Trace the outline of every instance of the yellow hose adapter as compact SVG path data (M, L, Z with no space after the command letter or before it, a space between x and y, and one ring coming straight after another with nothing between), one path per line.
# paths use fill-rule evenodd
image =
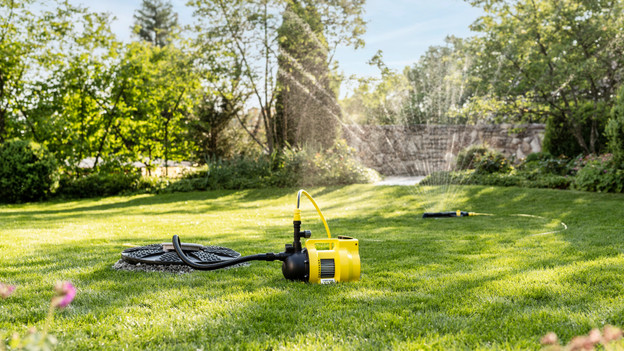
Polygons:
M301 221L301 210L298 208L297 207L294 211L294 217L293 221Z

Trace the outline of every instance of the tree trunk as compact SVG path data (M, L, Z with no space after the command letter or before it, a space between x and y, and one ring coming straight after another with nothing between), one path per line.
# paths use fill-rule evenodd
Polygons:
M168 141L168 126L170 119L167 119L165 123L165 134L164 139L165 149L164 153L165 159L165 176L168 177L168 146L169 148Z
M6 117L7 115L6 110L2 109L0 111L0 144L1 144L5 141L6 127Z

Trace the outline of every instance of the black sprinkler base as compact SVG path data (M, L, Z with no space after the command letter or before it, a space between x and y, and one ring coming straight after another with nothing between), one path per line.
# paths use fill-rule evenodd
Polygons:
M162 244L154 244L145 246L135 247L124 250L121 254L122 261L133 264L160 265L185 265L175 251L170 251L165 245L164 249ZM241 256L241 254L231 249L217 246L205 246L193 244L187 246L183 245L183 250L187 257L194 262L202 264L207 264L216 263L233 259Z

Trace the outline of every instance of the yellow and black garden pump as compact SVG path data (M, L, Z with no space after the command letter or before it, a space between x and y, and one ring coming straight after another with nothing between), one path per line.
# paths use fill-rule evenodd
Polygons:
M172 243L176 253L184 263L197 270L214 270L254 260L267 261L282 260L282 270L284 277L290 280L306 281L312 283L327 283L351 281L357 281L360 277L360 262L358 240L350 237L342 236L332 239L328 225L320 209L312 197L304 190L300 190L297 195L297 205L295 209L293 222L294 230L294 239L292 244L286 244L285 251L280 253L270 253L245 256L229 259L225 259L219 262L203 264L192 261L184 252L178 236L173 236ZM305 248L302 247L301 238L310 238L311 234L309 230L301 231L301 218L300 201L302 193L310 200L316 209L325 227L328 237L327 239L310 239L305 242Z

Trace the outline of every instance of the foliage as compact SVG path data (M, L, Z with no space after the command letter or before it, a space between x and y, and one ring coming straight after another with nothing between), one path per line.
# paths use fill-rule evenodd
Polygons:
M577 175L578 171L588 165L592 164L596 164L613 165L613 155L609 154L595 155L591 154L589 155L580 155L575 158L570 160L568 167L570 175Z
M62 87L65 82L58 80L57 74L70 60L70 53L75 53L86 58L99 49L107 34L107 17L71 5L66 1L50 1L51 11L42 6L40 11L29 11L37 2L33 0L16 1L10 0L1 0L0 5L0 50L0 126L0 142L13 138L31 139L47 146L53 153L57 154L54 144L66 141L67 124L62 115L58 113L59 103L63 101Z
M203 48L203 54L209 63L215 63L220 72L224 74L225 79L216 79L213 85L231 87L227 82L232 79L227 73L229 67L236 67L235 74L244 80L238 86L244 96L253 96L254 100L259 106L259 112L265 131L266 142L261 144L270 154L284 146L278 138L286 133L288 126L283 123L278 123L275 113L277 99L278 55L286 53L279 50L280 41L278 31L281 25L278 14L285 13L285 9L300 2L271 0L234 1L216 0L192 0L188 4L196 9L194 13L199 22L196 27L198 46ZM322 38L316 38L328 48L327 58L333 58L333 53L338 45L352 45L356 47L363 45L361 37L364 32L363 9L364 0L353 0L343 1L332 0L323 2L305 1L301 2L309 13L315 12L319 21L312 32L324 34ZM304 29L309 29L310 24L303 18L293 12L292 21ZM332 62L327 62L328 67L332 67Z
M482 7L486 13L472 25L472 29L484 34L477 39L481 45L475 66L478 90L489 92L494 98L514 107L520 115L535 120L543 120L547 117L553 118L553 126L564 130L573 135L584 154L600 152L604 111L610 109L611 99L620 83L619 72L624 65L623 47L618 44L622 39L623 4L617 1L533 0L522 0L514 2L481 0L471 0L472 5ZM555 146L558 141L552 140L551 146ZM529 104L515 104L524 100Z
M200 101L195 105L194 110L189 123L189 131L198 149L196 158L201 160L212 159L218 159L232 156L234 145L234 141L232 136L227 134L227 127L231 125L231 121L241 113L242 107L240 99L224 97L219 95L215 96L204 94Z
M567 129L567 124L566 119L560 116L551 116L547 119L542 148L550 153L556 155L570 157L574 157L583 153L583 151L576 139Z
M508 173L512 168L511 164L503 154L497 151L490 150L485 153L481 155L476 155L473 161L474 166L476 174L506 173Z
M468 122L462 110L467 101L474 93L469 83L473 80L471 75L472 55L472 41L450 36L445 39L446 46L431 46L412 67L407 67L400 73L388 68L383 61L383 53L379 50L368 63L379 68L381 75L380 79L359 79L353 94L341 101L344 111L355 122L369 124L459 124Z
M127 167L123 167L113 162L102 165L96 172L84 174L70 175L64 175L61 179L59 188L56 193L57 196L69 198L84 198L110 196L124 194L129 194L142 189L138 185L143 185L146 189L159 188L148 182L140 182L141 174L139 168Z
M191 153L191 143L188 139L186 117L191 108L192 94L199 84L198 79L190 65L191 59L182 48L171 45L160 48L143 42L135 42L128 45L114 83L120 89L114 107L109 110L107 123L102 137L99 141L100 149L103 145L110 151L105 153L109 159L121 157L131 160L145 160L150 169L154 159L161 158L167 161L187 158Z
M173 183L164 190L168 192L227 189L242 189L272 187L286 187L320 185L339 185L361 183L367 183L377 179L378 175L373 171L366 168L354 159L354 150L348 146L344 140L338 140L332 148L323 151L315 152L308 149L288 149L280 153L274 153L270 156L258 155L256 157L242 156L229 159L220 159L212 160L206 165L206 169L189 175L179 181Z
M421 181L420 185L447 185L451 184L462 185L470 185L507 186L513 186L529 188L569 189L572 183L572 178L565 176L550 174L544 174L537 177L532 176L524 172L496 173L478 173L474 170L467 170L463 171L448 171L434 172Z
M7 203L34 201L44 199L49 196L56 186L58 181L57 167L57 163L54 158L45 147L37 143L31 141L17 140L11 140L0 145L0 202L9 202Z
M154 159L190 159L193 149L185 119L190 109L191 97L199 84L186 42L176 41L161 47L145 42L135 42L124 45L117 40L110 30L110 17L106 14L92 13L83 8L72 7L68 2L58 3L55 11L29 12L26 6L34 2L3 1L0 5L10 15L2 18L4 28L0 50L6 50L0 66L0 140L7 137L30 138L48 147L60 163L66 164L71 172L86 158L95 157L94 168L102 162L123 158L127 161L145 161L149 167Z
M609 192L620 193L624 192L624 169L618 168L611 154L580 156L572 160L565 158L553 158L548 153L530 154L525 161L519 165L517 169L508 169L502 173L495 171L503 168L496 157L486 157L487 162L480 165L478 160L475 165L475 170L448 172L435 172L427 176L420 184L424 185L445 185L452 184L467 185L471 184L503 186L536 187L541 188L571 189L596 192Z
M277 31L277 37L279 50L275 115L276 129L275 139L279 148L292 147L307 147L327 149L333 145L337 135L341 112L336 101L337 92L331 91L332 78L329 66L329 50L327 41L324 35L324 27L319 10L311 2L304 6L304 2L293 1L288 3L282 14L282 22Z
M409 82L408 97L405 102L405 123L410 124L461 124L467 121L462 115L458 114L459 109L467 102L468 98L474 94L469 83L471 79L470 69L473 61L470 44L470 40L465 40L452 36L445 38L446 46L431 46L412 67L406 67L404 74Z
M570 166L571 160L565 157L554 158L549 152L540 152L538 153L532 153L528 155L524 161L520 164L518 168L525 173L527 177L534 178L542 175L551 174L564 176L571 172Z
M539 152L534 152L527 155L524 161L528 163L529 162L542 161L546 160L551 159L553 158L552 154L547 151L543 151Z
M619 193L624 192L624 170L616 168L611 159L604 160L598 159L584 161L584 165L578 170L574 179L573 188L579 190L601 192L614 192Z
M613 153L616 164L619 168L624 169L624 84L619 90L606 128L606 134L608 138L608 144L609 150Z
M574 157L586 151L579 145L577 138L569 130L569 121L559 115L555 115L548 117L543 143L543 148L554 155L561 155L569 157ZM607 122L608 112L606 108L606 104L602 103L596 106L592 103L587 103L580 106L577 110L573 111L572 116L584 139L591 140L592 123L596 123L598 131L603 131ZM604 150L606 145L606 137L600 132L594 139L594 149L598 153Z
M362 183L368 183L378 179L378 175L373 171L360 164L355 158L355 150L347 145L346 141L338 139L332 148L324 151L314 153L307 150L299 151L304 155L302 164L297 173L299 177L293 185L301 186L336 185L340 185Z
M482 144L483 145L472 145L462 150L457 154L455 168L456 170L475 169L475 162L478 156L484 155L492 150L486 145Z
M135 24L135 31L142 40L149 42L156 46L163 47L169 44L178 26L178 17L177 13L173 12L171 3L160 0L143 0L140 9L134 14Z
M351 96L341 100L341 105L346 115L349 116L349 122L353 123L386 125L391 124L402 124L407 123L404 107L409 86L409 82L404 75L389 69L383 62L383 53L379 50L369 63L377 66L381 73L381 79L362 78L358 79L356 88Z

